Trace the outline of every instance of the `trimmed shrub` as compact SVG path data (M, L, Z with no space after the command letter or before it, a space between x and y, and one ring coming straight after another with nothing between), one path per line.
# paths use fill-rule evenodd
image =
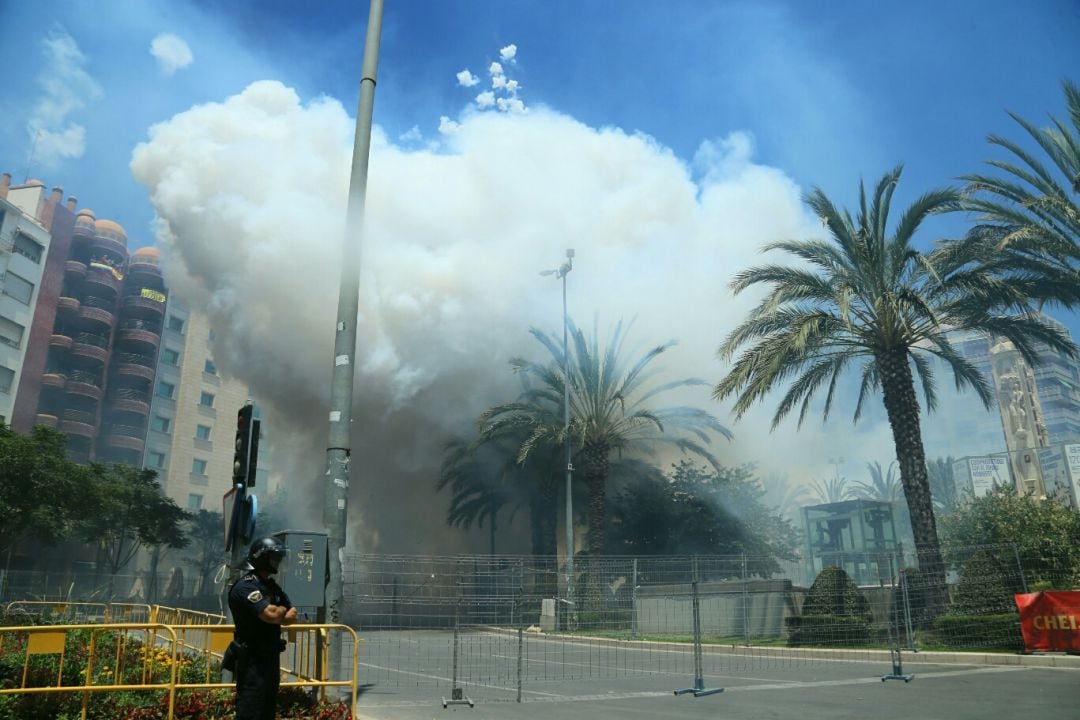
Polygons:
M871 615L868 601L844 570L839 567L831 566L823 569L812 585L803 606L801 615L786 618L785 623L788 630L788 646L827 644L866 644L871 638Z
M1018 613L1005 613L986 615L966 615L952 614L939 616L933 622L933 633L936 640L947 647L962 649L967 648L999 648L1020 651L1025 647L1020 629L1020 619Z
M964 563L950 613L956 615L994 615L1009 614L1017 611L1013 594L1023 592L1023 585L1015 566L1015 560L1010 556L1004 559L999 559L989 552L981 550L974 554Z

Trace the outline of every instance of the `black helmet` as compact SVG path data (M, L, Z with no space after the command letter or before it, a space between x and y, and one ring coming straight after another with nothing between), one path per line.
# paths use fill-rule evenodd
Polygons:
M286 557L287 551L283 544L273 537L265 537L256 540L251 546L246 559L253 569L273 574L277 572L279 564Z

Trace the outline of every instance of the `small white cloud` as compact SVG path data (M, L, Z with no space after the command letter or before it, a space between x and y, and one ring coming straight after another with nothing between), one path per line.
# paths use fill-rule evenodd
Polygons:
M517 47L514 43L500 49L500 56L503 61L512 61L515 59L517 51Z
M441 134L448 135L456 133L460 128L460 124L450 119L449 117L444 115L440 117L440 122L438 130Z
M456 74L459 86L466 87L470 87L474 86L480 82L479 78L472 74L468 69L465 69Z
M492 89L498 89L505 88L507 84L506 76L502 75L495 75L492 79Z
M412 143L421 141L423 137L418 125L414 125L410 130L399 135L399 140L405 143Z
M156 59L160 68L165 75L172 75L178 70L186 67L192 63L194 58L191 49L183 39L173 33L160 33L151 41L150 52Z
M519 98L499 98L496 103L499 110L514 114L523 114L526 110L524 104Z
M489 91L478 94L476 98L477 105L482 109L492 107L495 103L494 92Z
M489 74L493 76L503 75L503 68L501 64L497 62L493 62L489 67Z
M62 159L81 157L85 153L86 131L82 125L71 120L70 116L85 107L88 103L99 100L104 94L100 85L84 68L88 61L70 34L58 27L42 41L45 59L37 79L42 91L36 100L27 121L26 131L34 147L33 161L47 167L53 167Z
M518 89L520 87L518 82L515 80L510 80L506 82L505 87L506 91L510 93L515 93Z

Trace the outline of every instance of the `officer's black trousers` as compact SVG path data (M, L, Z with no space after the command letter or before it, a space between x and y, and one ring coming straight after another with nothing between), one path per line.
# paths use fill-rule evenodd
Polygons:
M275 720L277 696L280 681L279 652L275 649L265 650L248 649L241 653L237 663L236 684L236 720Z

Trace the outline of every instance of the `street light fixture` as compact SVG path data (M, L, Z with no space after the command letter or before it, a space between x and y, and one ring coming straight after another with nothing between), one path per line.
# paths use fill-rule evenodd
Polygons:
M562 281L563 319L563 334L564 410L564 441L566 465L565 486L566 566L566 599L573 608L574 548L574 538L572 492L572 475L573 469L569 431L570 415L569 389L570 383L568 337L567 290L566 276L573 268L574 249L566 249L566 261L558 269L542 271L541 275L546 276L553 275Z

